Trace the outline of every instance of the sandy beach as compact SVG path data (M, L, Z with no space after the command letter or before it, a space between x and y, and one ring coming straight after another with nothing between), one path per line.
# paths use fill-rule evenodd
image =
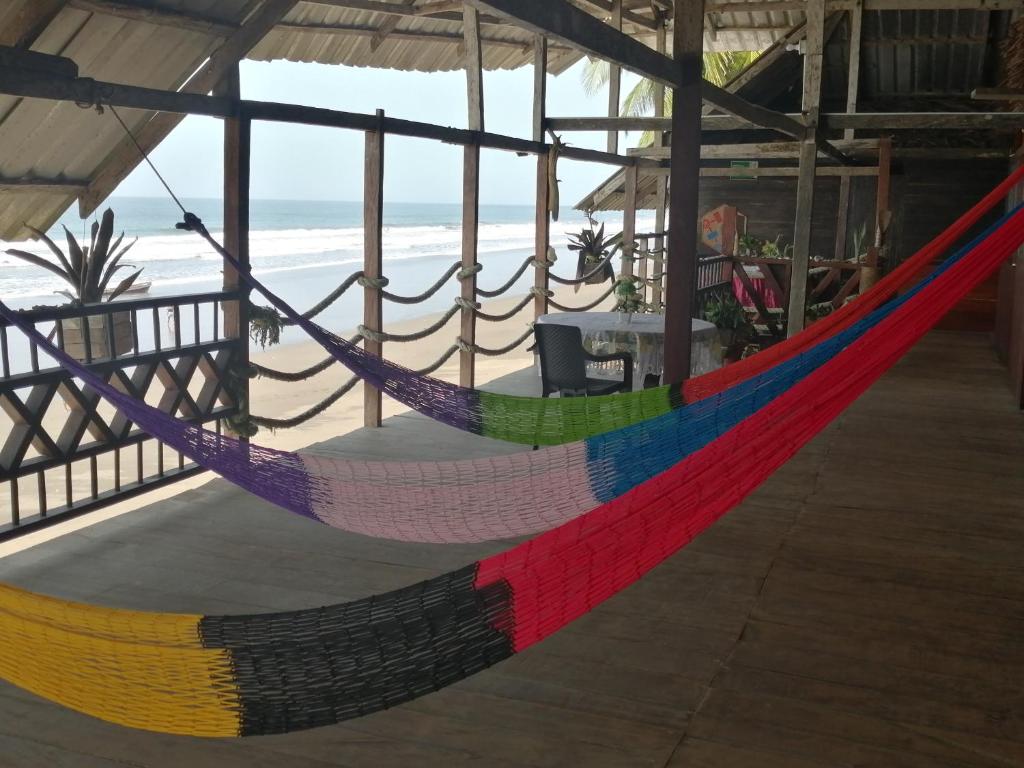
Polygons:
M304 382L290 383L258 378L251 382L251 409L254 414L276 418L287 418L303 411L326 397L350 377L351 373L338 363ZM363 385L359 384L324 412L297 427L278 430L262 429L252 440L257 443L284 450L297 450L346 434L363 426ZM22 550L64 534L132 511L159 500L173 497L185 489L201 486L215 477L212 473L204 473L100 510L0 544L0 557ZM459 318L457 314L438 333L418 342L384 344L386 358L414 369L422 368L434 362L454 341L459 331ZM327 354L316 342L306 340L254 351L252 360L284 372L299 370L323 359ZM495 379L533 365L533 355L525 349L531 345L525 342L515 350L497 357L478 355L476 359L476 385L484 390ZM488 348L499 348L521 335L533 318L532 304L512 318L498 323L477 321L477 344ZM582 286L577 294L572 287L558 286L554 289L554 300L569 306L587 305L607 290L608 284ZM436 312L391 323L387 322L389 305L384 306L385 330L392 333L407 333L419 330L435 322L442 313ZM521 292L482 303L482 310L492 314L506 312L527 294ZM432 375L456 383L459 376L459 357L457 353ZM404 405L384 396L382 413L385 419L409 410ZM614 301L610 296L593 310L609 310ZM355 328L341 329L341 335L347 338L355 334ZM59 489L53 488L53 498L59 498Z

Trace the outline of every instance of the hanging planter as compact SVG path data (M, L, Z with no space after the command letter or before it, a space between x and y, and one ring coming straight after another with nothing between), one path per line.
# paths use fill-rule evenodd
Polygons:
M8 254L58 275L69 285L70 289L57 292L69 299L72 306L93 306L111 302L132 287L142 270L138 269L111 288L111 281L116 272L133 267L119 262L135 241L121 247L123 233L111 244L114 222L114 213L108 208L99 221L92 224L90 245L82 247L66 227L67 255L42 231L29 226L34 235L47 246L56 259L57 264L41 256L16 249L7 249ZM111 310L99 314L61 320L58 340L65 352L80 361L117 357L133 350L134 346L131 312Z
M595 232L591 221L591 227L569 236L570 242L568 249L579 253L577 267L576 280L583 279L586 284L600 284L614 279L614 271L609 257L621 248L622 237L621 232L605 240L603 223Z

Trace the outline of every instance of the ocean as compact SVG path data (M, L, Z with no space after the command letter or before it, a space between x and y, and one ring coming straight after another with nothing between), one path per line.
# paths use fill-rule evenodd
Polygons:
M250 255L254 273L300 311L310 307L362 265L362 203L337 201L252 200L250 218ZM169 295L217 290L221 283L222 259L199 236L173 228L181 215L172 201L161 198L113 197L108 204L115 212L115 233L125 231L125 240L138 239L124 260L144 269L139 281L151 282L150 295ZM390 279L390 291L406 295L419 294L461 256L461 205L448 203L386 203L384 210L384 274ZM527 256L533 254L533 206L481 205L479 235L480 287L493 288L503 284ZM40 254L49 253L41 242L0 243L0 297L15 309L65 301L53 292L62 287L59 278L2 252L9 246ZM551 242L558 255L557 274L574 277L576 256L566 248L568 234L588 226L583 213L565 208L551 228ZM454 278L430 300L413 306L385 303L385 321L396 321L447 309L460 290ZM317 319L334 331L353 329L362 320L362 291L354 288ZM199 215L217 240L221 240L223 224L219 199L183 199L185 207ZM71 210L61 220L81 241L88 242L89 221L84 222ZM526 294L533 280L531 269L508 294ZM621 215L602 215L610 234L621 229ZM66 239L59 224L48 233L63 248ZM286 330L282 344L302 340L301 331ZM654 222L639 216L638 231L651 231Z

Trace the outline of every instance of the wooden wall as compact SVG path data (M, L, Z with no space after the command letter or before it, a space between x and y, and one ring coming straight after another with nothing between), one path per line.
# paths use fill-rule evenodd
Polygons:
M890 202L893 218L888 237L890 266L897 265L932 239L995 186L1008 172L1007 163L1000 160L943 161L901 160L894 164ZM723 204L734 205L749 217L749 231L758 237L770 239L781 233L784 245L792 241L796 196L796 178L772 178L739 181L722 178L701 179L700 202L702 212ZM839 183L836 177L819 177L816 184L811 247L811 255L833 258ZM946 318L940 327L961 330L994 331L998 280L996 275L977 289ZM866 231L869 242L874 233L875 177L853 177L847 244L860 225L869 221ZM1000 215L1001 207L972 231L965 242Z

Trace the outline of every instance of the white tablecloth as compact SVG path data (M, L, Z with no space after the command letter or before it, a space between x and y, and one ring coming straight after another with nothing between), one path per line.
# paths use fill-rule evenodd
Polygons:
M647 375L661 376L664 365L664 315L656 314L606 312L547 313L537 318L538 323L570 325L580 328L585 348L595 354L607 354L617 351L629 351L634 360L633 386L635 390L641 389ZM722 357L717 328L711 323L697 319L692 319L691 376L697 376L722 366ZM590 376L621 376L620 363L610 363L590 363Z

